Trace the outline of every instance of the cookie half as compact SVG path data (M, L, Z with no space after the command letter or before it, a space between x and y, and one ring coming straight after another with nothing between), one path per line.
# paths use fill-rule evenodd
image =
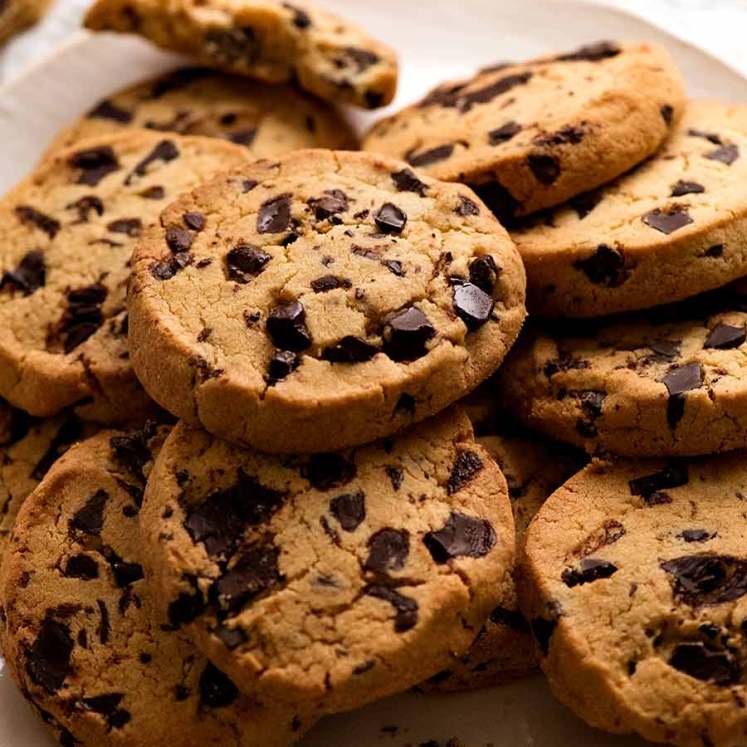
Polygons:
M523 266L505 230L468 188L420 177L401 163L369 154L312 150L242 167L179 199L162 214L161 225L146 234L136 250L129 298L131 350L136 371L150 395L170 412L219 436L269 452L305 453L343 448L384 437L437 412L474 388L498 366L516 337L525 315Z
M551 496L540 510L527 534L521 601L543 654L541 663L555 695L591 725L616 733L636 732L649 740L687 747L742 745L747 731L747 713L743 705L747 696L743 672L747 615L747 558L744 529L747 482L744 453L680 461L648 461L592 464Z
M251 156L257 158L271 158L297 149L317 147L323 148L356 149L356 139L348 123L333 108L290 85L267 85L236 76L220 74L205 68L183 68L144 82L116 93L100 101L84 117L61 133L50 148L50 153L81 140L134 128L176 132L183 135L197 135L222 138L247 147Z
M747 107L709 102L692 102L662 149L652 158L608 186L572 200L570 204L533 222L529 227L512 232L527 269L531 310L540 315L588 317L645 308L678 300L721 286L747 274Z
M514 549L514 528L505 482L497 466L474 440L469 420L458 410L451 410L398 438L354 450L295 458L270 456L235 447L185 423L177 425L162 450L148 484L141 518L149 565L171 625L185 627L198 646L242 688L270 702L304 703L326 713L346 710L408 688L444 668L452 653L465 651L510 583Z
M348 103L372 110L390 103L396 91L398 68L395 52L355 25L305 2L294 4L272 0L244 0L228 3L217 0L178 0L165 3L160 0L98 0L88 12L85 23L89 29L137 33L162 47L191 55L210 67L249 76L271 83L297 81L301 87L326 100L336 103Z
M429 93L422 101L375 124L365 139L363 148L401 158L437 179L468 182L503 221L555 205L618 176L655 152L681 115L685 101L682 81L668 53L657 45L601 42L564 54L517 64L496 65L485 69L469 80L443 84Z
M498 375L498 385L504 405L525 422L557 438L586 448L589 452L607 451L624 455L684 455L705 454L744 447L747 442L747 386L743 366L747 328L747 286L742 282L693 299L633 316L605 322L573 323L563 322L527 333Z
M195 649L183 634L158 621L143 574L138 525L139 505L150 463L165 434L163 429L148 428L134 433L104 432L69 451L53 468L22 509L12 539L0 591L3 612L0 633L6 664L21 690L63 744L159 747L170 742L188 747L221 746L287 745L306 725L289 710L264 708L239 693L233 682Z
M139 130L89 140L50 159L0 201L0 394L12 404L38 416L52 416L73 405L82 417L103 422L142 421L154 405L141 388L130 365L127 341L128 320L125 301L133 246L144 231L157 220L162 209L180 193L197 185L216 172L246 161L247 154L244 148L214 139L190 138Z

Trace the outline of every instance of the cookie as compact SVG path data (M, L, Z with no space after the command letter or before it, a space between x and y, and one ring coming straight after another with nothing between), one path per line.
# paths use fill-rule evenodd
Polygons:
M494 396L483 386L477 394L463 403L478 435L477 441L490 455L500 468L506 479L515 522L517 547L522 547L527 527L546 498L583 466L583 455L570 448L523 430L504 414L496 410ZM538 664L536 649L528 623L519 612L515 589L512 584L499 604L491 613L466 655L454 659L447 668L418 687L424 692L452 692L500 685L532 673Z
M271 83L297 82L301 87L327 101L350 104L368 109L373 109L390 104L396 91L398 68L395 52L370 36L357 26L307 3L292 4L275 0L241 0L234 2L219 0L173 0L167 4L159 0L98 0L88 12L84 25L95 31L106 30L139 34L161 47L193 56L209 67L249 76Z
M586 317L640 309L678 300L721 286L747 273L747 107L709 102L692 102L664 147L651 159L609 185L572 200L570 204L512 233L527 268L530 308L539 315Z
M620 45L603 41L566 54L515 64L496 65L482 70L471 79L440 85L419 102L375 124L364 140L364 149L400 157L436 178L469 183L503 221L555 205L618 176L654 153L681 115L685 103L681 78L666 50L652 43Z
M53 418L38 420L0 400L0 564L4 555L17 514L28 495L33 491L55 461L77 442L94 434L98 428L93 424L82 421L74 414L64 414Z
M235 76L223 75L204 68L183 68L128 88L98 102L84 117L61 133L50 148L50 153L69 146L82 139L104 135L136 127L194 135L222 138L247 147L253 158L272 158L297 149L316 147L325 148L356 149L356 138L346 120L331 107L289 85L267 85Z
M242 167L179 199L162 214L160 226L147 233L136 249L129 301L133 365L149 394L171 413L226 439L275 453L328 451L372 441L432 415L471 390L497 367L518 333L524 317L524 275L520 260L506 232L468 188L423 178L399 162L369 154L312 150Z
M747 286L744 281L685 302L610 321L548 325L545 332L536 329L524 338L497 377L504 405L523 421L559 439L585 447L590 452L607 451L624 455L700 455L744 447L747 442L747 381L744 370L745 338L747 327Z
M46 12L52 0L4 0L0 5L0 42L4 42L11 37L39 21Z
M241 747L288 744L304 725L290 710L264 708L238 692L232 681L194 648L184 635L159 620L143 575L138 520L140 502L153 455L164 435L163 429L149 427L138 433L104 432L69 451L52 469L21 510L4 568L1 591L2 607L0 638L10 672L24 695L65 745L156 747L171 743L191 747L235 745Z
M746 688L743 673L747 611L747 557L744 534L747 471L742 453L683 461L622 461L617 464L594 463L549 497L528 530L520 591L521 602L543 654L541 664L557 697L593 726L617 733L636 732L649 740L685 747L736 747L743 744L747 733Z
M198 646L242 688L270 702L304 703L326 713L347 710L412 686L443 668L453 652L465 651L511 581L514 547L514 527L504 479L496 465L474 439L468 418L455 408L400 437L355 450L300 457L276 457L232 446L182 422L175 427L156 463L144 499L142 524L149 567L170 623L185 627Z
M178 194L197 185L218 170L245 162L247 155L244 148L214 139L181 137L139 130L89 140L50 159L0 201L0 396L36 416L52 416L73 405L80 417L104 422L141 421L154 406L138 383L130 364L127 342L128 321L125 300L131 253L138 238Z

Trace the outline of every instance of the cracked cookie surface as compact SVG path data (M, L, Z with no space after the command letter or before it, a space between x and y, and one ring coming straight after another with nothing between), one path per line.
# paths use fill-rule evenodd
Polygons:
M89 29L137 33L162 47L191 55L210 67L249 76L272 83L295 81L303 88L325 100L373 109L390 104L396 90L398 69L395 51L371 37L358 27L309 3L290 3L271 0L175 0L165 3L161 0L98 0L88 13L85 23Z
M0 205L0 394L11 403L37 416L51 416L72 405L82 418L104 422L131 422L143 419L154 406L136 379L129 360L127 340L128 321L125 300L131 254L136 241L171 200L219 171L246 161L247 153L239 146L213 139L137 131L96 138L59 153L4 197Z
M688 747L744 745L747 721L744 667L747 608L747 558L744 535L747 476L743 454L734 454L686 460L595 463L569 481L546 501L529 529L521 573L520 601L544 654L541 663L556 696L592 725L616 733L636 732L649 740Z
M511 232L528 270L530 309L540 315L588 317L645 308L678 300L721 286L747 273L747 107L709 102L691 102L669 139L655 156L608 186L578 197L569 205L536 219L529 227Z
M533 60L523 64L503 64L484 69L470 80L442 84L418 103L375 124L364 140L364 149L403 158L435 178L466 182L473 187L503 221L554 205L616 177L655 152L681 114L685 103L681 78L667 52L657 45L601 42L565 54Z
M274 157L297 149L317 147L322 148L355 149L357 140L346 120L331 107L289 85L267 85L236 76L225 75L203 68L182 68L115 93L97 103L84 117L61 133L49 149L50 154L79 140L137 127L166 132L222 138L247 148L251 156L257 158Z
M511 581L514 547L513 521L504 478L487 453L475 443L469 419L454 408L402 436L350 451L299 457L270 456L232 446L184 423L178 424L164 446L148 483L141 520L149 569L171 624L184 625L199 647L243 688L275 702L314 704L322 713L346 710L412 686L443 668L453 652L464 651Z
M582 446L591 452L607 451L624 455L683 455L704 454L742 448L747 442L747 384L744 373L747 327L747 284L740 282L683 302L616 319L549 323L543 329L528 329L497 377L503 405L526 423L562 440Z
M52 0L4 0L0 5L0 43L4 41L39 21L45 14Z
M474 388L495 370L516 338L524 317L524 270L508 235L470 189L421 177L399 162L359 152L303 151L272 162L258 162L236 170L182 197L161 215L161 226L150 231L136 249L129 301L133 363L146 390L168 411L221 437L270 452L311 452L338 449L386 436L439 411Z
M70 450L52 469L21 510L2 578L2 647L11 672L22 691L63 744L157 747L170 743L194 747L206 745L244 747L289 744L305 725L289 710L268 711L240 694L230 679L199 653L183 634L160 623L143 575L138 516L145 480L167 429L148 426L141 431L127 433L106 431Z

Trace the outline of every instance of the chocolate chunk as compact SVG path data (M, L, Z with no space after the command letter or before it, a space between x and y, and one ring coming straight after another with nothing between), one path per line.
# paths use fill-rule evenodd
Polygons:
M392 179L398 191L404 191L416 193L421 196L425 196L427 189L427 185L419 179L411 169L406 168L392 174Z
M355 493L344 494L333 498L330 502L330 512L337 519L343 530L350 532L354 531L362 522L365 518L366 514L365 507L365 497L363 491L358 491Z
M118 106L112 102L105 99L100 102L92 109L88 112L87 117L93 119L102 119L114 121L124 124L128 124L132 122L134 118L133 113Z
M492 623L506 627L516 631L525 633L530 632L529 624L520 612L516 610L508 609L498 605L490 614L489 619Z
M268 379L270 383L275 383L285 378L298 368L301 362L301 358L295 353L291 351L286 351L276 350L271 357L268 367Z
M447 483L447 493L450 495L457 493L477 475L483 468L483 462L477 453L463 449L457 456L449 477Z
M116 585L120 588L124 588L144 578L143 568L140 564L126 561L120 557L110 548L104 548L103 552L110 566Z
M469 268L469 275L471 283L476 286L488 295L492 296L495 286L496 281L500 273L495 261L491 255L482 255L471 262Z
M171 226L166 231L165 238L170 251L176 254L187 252L192 246L194 239L193 234L185 229L178 226Z
M463 195L459 195L459 204L455 210L455 214L465 217L480 214L480 208L474 201Z
M70 578L77 578L83 580L90 580L98 578L99 574L97 562L91 556L83 554L79 554L69 558L63 571L64 576Z
M289 10L293 13L293 23L296 28L303 30L309 28L312 24L311 18L305 11L290 3L284 2L282 6Z
M0 290L10 289L12 291L19 290L27 297L46 284L46 265L44 253L33 250L24 255L16 269L5 271L0 282Z
M494 307L493 297L473 283L462 282L454 286L453 293L453 307L456 314L465 324L470 331L475 331L486 323L491 317Z
M582 260L578 260L573 263L574 268L584 272L591 282L595 284L613 288L621 286L628 278L630 273L626 267L625 257L622 251L604 244L600 244L594 254Z
M405 156L405 160L411 165L415 167L423 167L449 158L453 154L454 148L454 144L445 144L417 153L410 150Z
M155 426L151 423L147 423L144 428L131 432L124 436L115 436L110 439L110 446L113 458L126 470L140 482L145 483L144 467L154 458L148 444L156 433Z
M693 222L686 208L679 205L674 205L664 209L655 209L644 215L641 220L647 225L667 235Z
M240 242L226 254L227 277L241 284L245 284L262 272L267 264L273 258L270 254L255 246Z
M515 222L515 215L520 205L518 201L514 198L510 191L497 181L494 181L472 187L476 193L504 226L512 227Z
M711 539L714 535L703 529L685 529L677 536L687 543L697 542L703 542Z
M359 337L350 335L342 338L334 345L326 347L321 355L323 359L333 363L357 363L369 361L380 351L376 346Z
M442 105L447 106L456 106L463 112L467 112L475 105L488 103L503 94L518 86L527 84L532 77L532 73L528 71L512 74L499 79L493 83L479 89L471 91L467 93L459 92Z
M568 144L577 144L581 142L585 134L585 130L580 127L570 125L566 125L554 132L547 132L541 133L535 136L532 141L534 144L544 146L556 146Z
M578 568L568 568L564 569L561 575L562 581L570 588L594 582L601 579L607 579L616 573L618 569L616 565L608 561L601 559L589 557L585 557L580 562Z
M701 256L705 257L714 258L720 258L723 254L724 248L724 244L716 244L707 248Z
M321 491L327 491L334 487L338 487L348 483L357 475L356 464L337 453L319 453L311 456L302 470L302 476L309 481L314 488Z
M104 212L104 205L100 198L94 195L87 195L65 206L67 210L74 210L78 212L78 223L85 223L89 221L90 215L93 211L100 217Z
M549 652L549 647L552 636L558 624L558 617L553 617L549 619L541 617L531 620L531 629L534 637L543 656L547 656Z
M391 259L382 259L381 264L387 268L391 273L398 277L404 277L406 273L400 261Z
M404 477L404 473L402 469L394 467L388 466L385 469L387 476L392 484L392 488L396 491L400 490Z
M707 553L708 554L688 555L661 562L660 566L668 575L674 596L677 600L694 607L707 607L737 600L747 594L747 561L737 557Z
M369 585L364 588L363 593L367 595L387 602L391 604L395 611L394 628L396 632L404 632L413 628L418 623L418 604L416 600L405 596L396 590L386 586L376 585Z
M677 463L672 463L661 471L630 480L629 487L631 495L640 496L647 504L654 505L660 502L659 498L663 490L675 488L688 484L689 479L686 467Z
M232 681L222 672L215 667L212 663L208 662L199 679L200 706L210 708L223 708L232 704L239 697L239 691Z
M110 222L107 226L107 230L114 233L121 233L134 238L140 236L142 232L142 221L137 218L125 218Z
M537 180L544 185L550 185L554 183L560 174L561 169L559 160L554 156L542 153L530 153L527 157L527 165Z
M681 343L668 340L662 340L650 344L649 347L653 354L650 359L657 362L670 361L677 357L680 353Z
M508 121L499 127L492 130L488 133L488 141L490 145L495 146L501 144L510 140L523 129L516 121Z
M738 159L740 155L739 148L736 144L725 144L704 155L704 157L710 160L718 161L727 165L730 165Z
M98 598L97 605L99 610L100 622L97 632L100 642L104 645L108 643L110 632L110 621L108 609L104 601Z
M26 670L31 680L36 684L44 688L47 693L53 694L61 688L67 675L71 672L71 664L70 660L74 645L68 626L47 616L41 623L38 635L32 646L25 651L26 663Z
M705 192L704 186L694 181L687 181L679 180L672 185L670 194L674 197L690 194L696 194Z
M139 195L145 199L158 200L164 199L166 194L165 189L161 186L156 185L145 189Z
M621 51L620 47L614 43L607 41L602 41L592 44L583 46L572 52L561 55L555 58L558 61L584 61L593 62L617 56Z
M230 650L234 650L247 641L248 639L244 631L240 628L229 628L223 625L221 625L215 632L225 646Z
M747 331L744 326L734 326L722 323L720 323L711 330L704 343L704 348L727 349L731 349L739 347L744 343L747 338Z
M599 190L594 190L577 195L569 200L569 204L577 213L579 220L584 218L599 204L602 199L602 192Z
M98 284L70 290L67 293L68 306L58 324L58 331L62 337L64 352L69 353L92 336L103 324L104 318L101 307L107 296L108 292L104 286Z
M309 205L314 209L316 220L321 221L329 219L348 210L349 205L347 196L342 190L336 189L331 189L324 192L322 197L313 199L309 201Z
M70 528L89 535L95 536L100 535L103 527L104 518L103 514L110 495L105 490L100 489L87 499L83 507L78 510L70 521Z
M496 535L492 526L488 521L476 518L457 512L452 512L442 529L426 533L423 540L433 559L436 564L443 564L456 557L465 557L478 558L486 556L496 543Z
M212 586L210 592L211 601L223 612L236 613L260 594L279 586L283 580L278 567L279 551L270 540L266 539L242 548L236 563L219 578Z
M141 177L146 175L150 165L158 161L166 163L174 160L180 156L179 150L173 141L169 140L163 140L157 144L149 154L139 162L125 180L125 185L130 185L135 176Z
M543 368L543 373L549 378L558 373L573 370L581 370L589 368L589 362L575 357L566 351L562 351L557 359L548 361Z
M301 303L296 301L275 306L270 312L266 325L267 331L275 345L281 349L296 352L300 352L308 348L313 343L305 323L305 311Z
M190 229L197 232L204 230L206 223L206 217L200 212L193 211L184 213L183 218L185 225Z
M718 134L714 133L709 133L705 131L693 128L689 128L687 132L688 136L703 138L716 145L720 145L724 143L721 138Z
M325 293L337 289L348 289L352 287L351 281L346 278L342 278L332 275L326 275L311 281L311 288L316 293Z
M291 194L283 194L266 201L262 204L258 213L257 222L257 230L259 234L270 233L280 233L286 230L290 224L291 216Z
M257 128L247 128L232 133L228 135L228 140L235 144L247 147L251 146L255 139L258 131Z
M59 231L61 226L59 221L39 211L32 207L24 205L20 205L15 208L16 214L22 222L33 224L42 231L51 239L55 237Z
M684 415L685 400L684 393L701 387L703 382L703 372L699 363L692 363L682 366L674 367L665 375L661 381L667 388L669 395L667 406L667 419L670 426L673 430Z
M660 113L666 125L669 126L672 124L674 111L673 106L665 104L660 107Z
M408 557L410 544L408 531L404 530L398 530L391 528L383 528L370 537L368 541L369 554L363 569L377 573L385 573L400 570L404 567Z
M395 415L403 413L410 417L414 417L417 405L417 400L411 395L407 393L402 393L398 399L394 409Z
M701 642L686 642L677 644L672 653L669 664L676 669L692 677L702 681L709 681L721 686L737 685L741 679L741 669L738 661L734 653L725 648L717 648L712 644L708 644Z
M157 279L163 281L171 279L180 271L193 263L194 259L190 253L186 252L179 252L170 257L166 260L158 262L153 262L149 268L152 275Z
M108 175L120 169L120 165L113 149L107 145L103 147L88 149L76 152L69 159L70 166L81 170L77 183L89 186L96 186Z
M436 331L426 315L415 306L411 306L389 315L386 319L383 336L384 340L384 352L393 360L400 362L412 361L427 354L426 343L435 336Z
M382 232L387 233L401 233L405 226L407 221L407 217L404 211L392 203L385 203L376 213L374 217L375 223Z
M196 582L192 579L192 583L194 587L192 593L182 592L174 600L169 603L168 610L168 617L170 625L174 630L193 621L203 613L206 608L206 604L202 594L196 586Z
M122 693L109 693L91 697L83 698L81 702L85 708L94 712L105 716L109 730L120 729L131 721L132 716L127 710L118 707L124 697Z

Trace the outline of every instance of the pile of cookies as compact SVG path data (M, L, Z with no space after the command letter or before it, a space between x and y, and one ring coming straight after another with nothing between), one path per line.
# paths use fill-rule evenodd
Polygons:
M392 102L397 82L396 54L362 30L312 6L264 0L97 0L85 21L92 30L138 33L160 46L190 55L206 67L182 69L112 95L59 135L30 176L0 201L0 550L0 644L12 678L63 745L288 745L321 718L411 688L444 692L496 685L543 668L556 695L593 726L685 746L737 747L747 736L747 506L747 469L739 452L707 456L747 446L747 376L742 375L747 326L747 252L747 107L687 101L679 74L665 50L648 43L599 43L525 63L493 65L465 81L442 84L418 103L377 122L360 143L337 104L376 109Z

